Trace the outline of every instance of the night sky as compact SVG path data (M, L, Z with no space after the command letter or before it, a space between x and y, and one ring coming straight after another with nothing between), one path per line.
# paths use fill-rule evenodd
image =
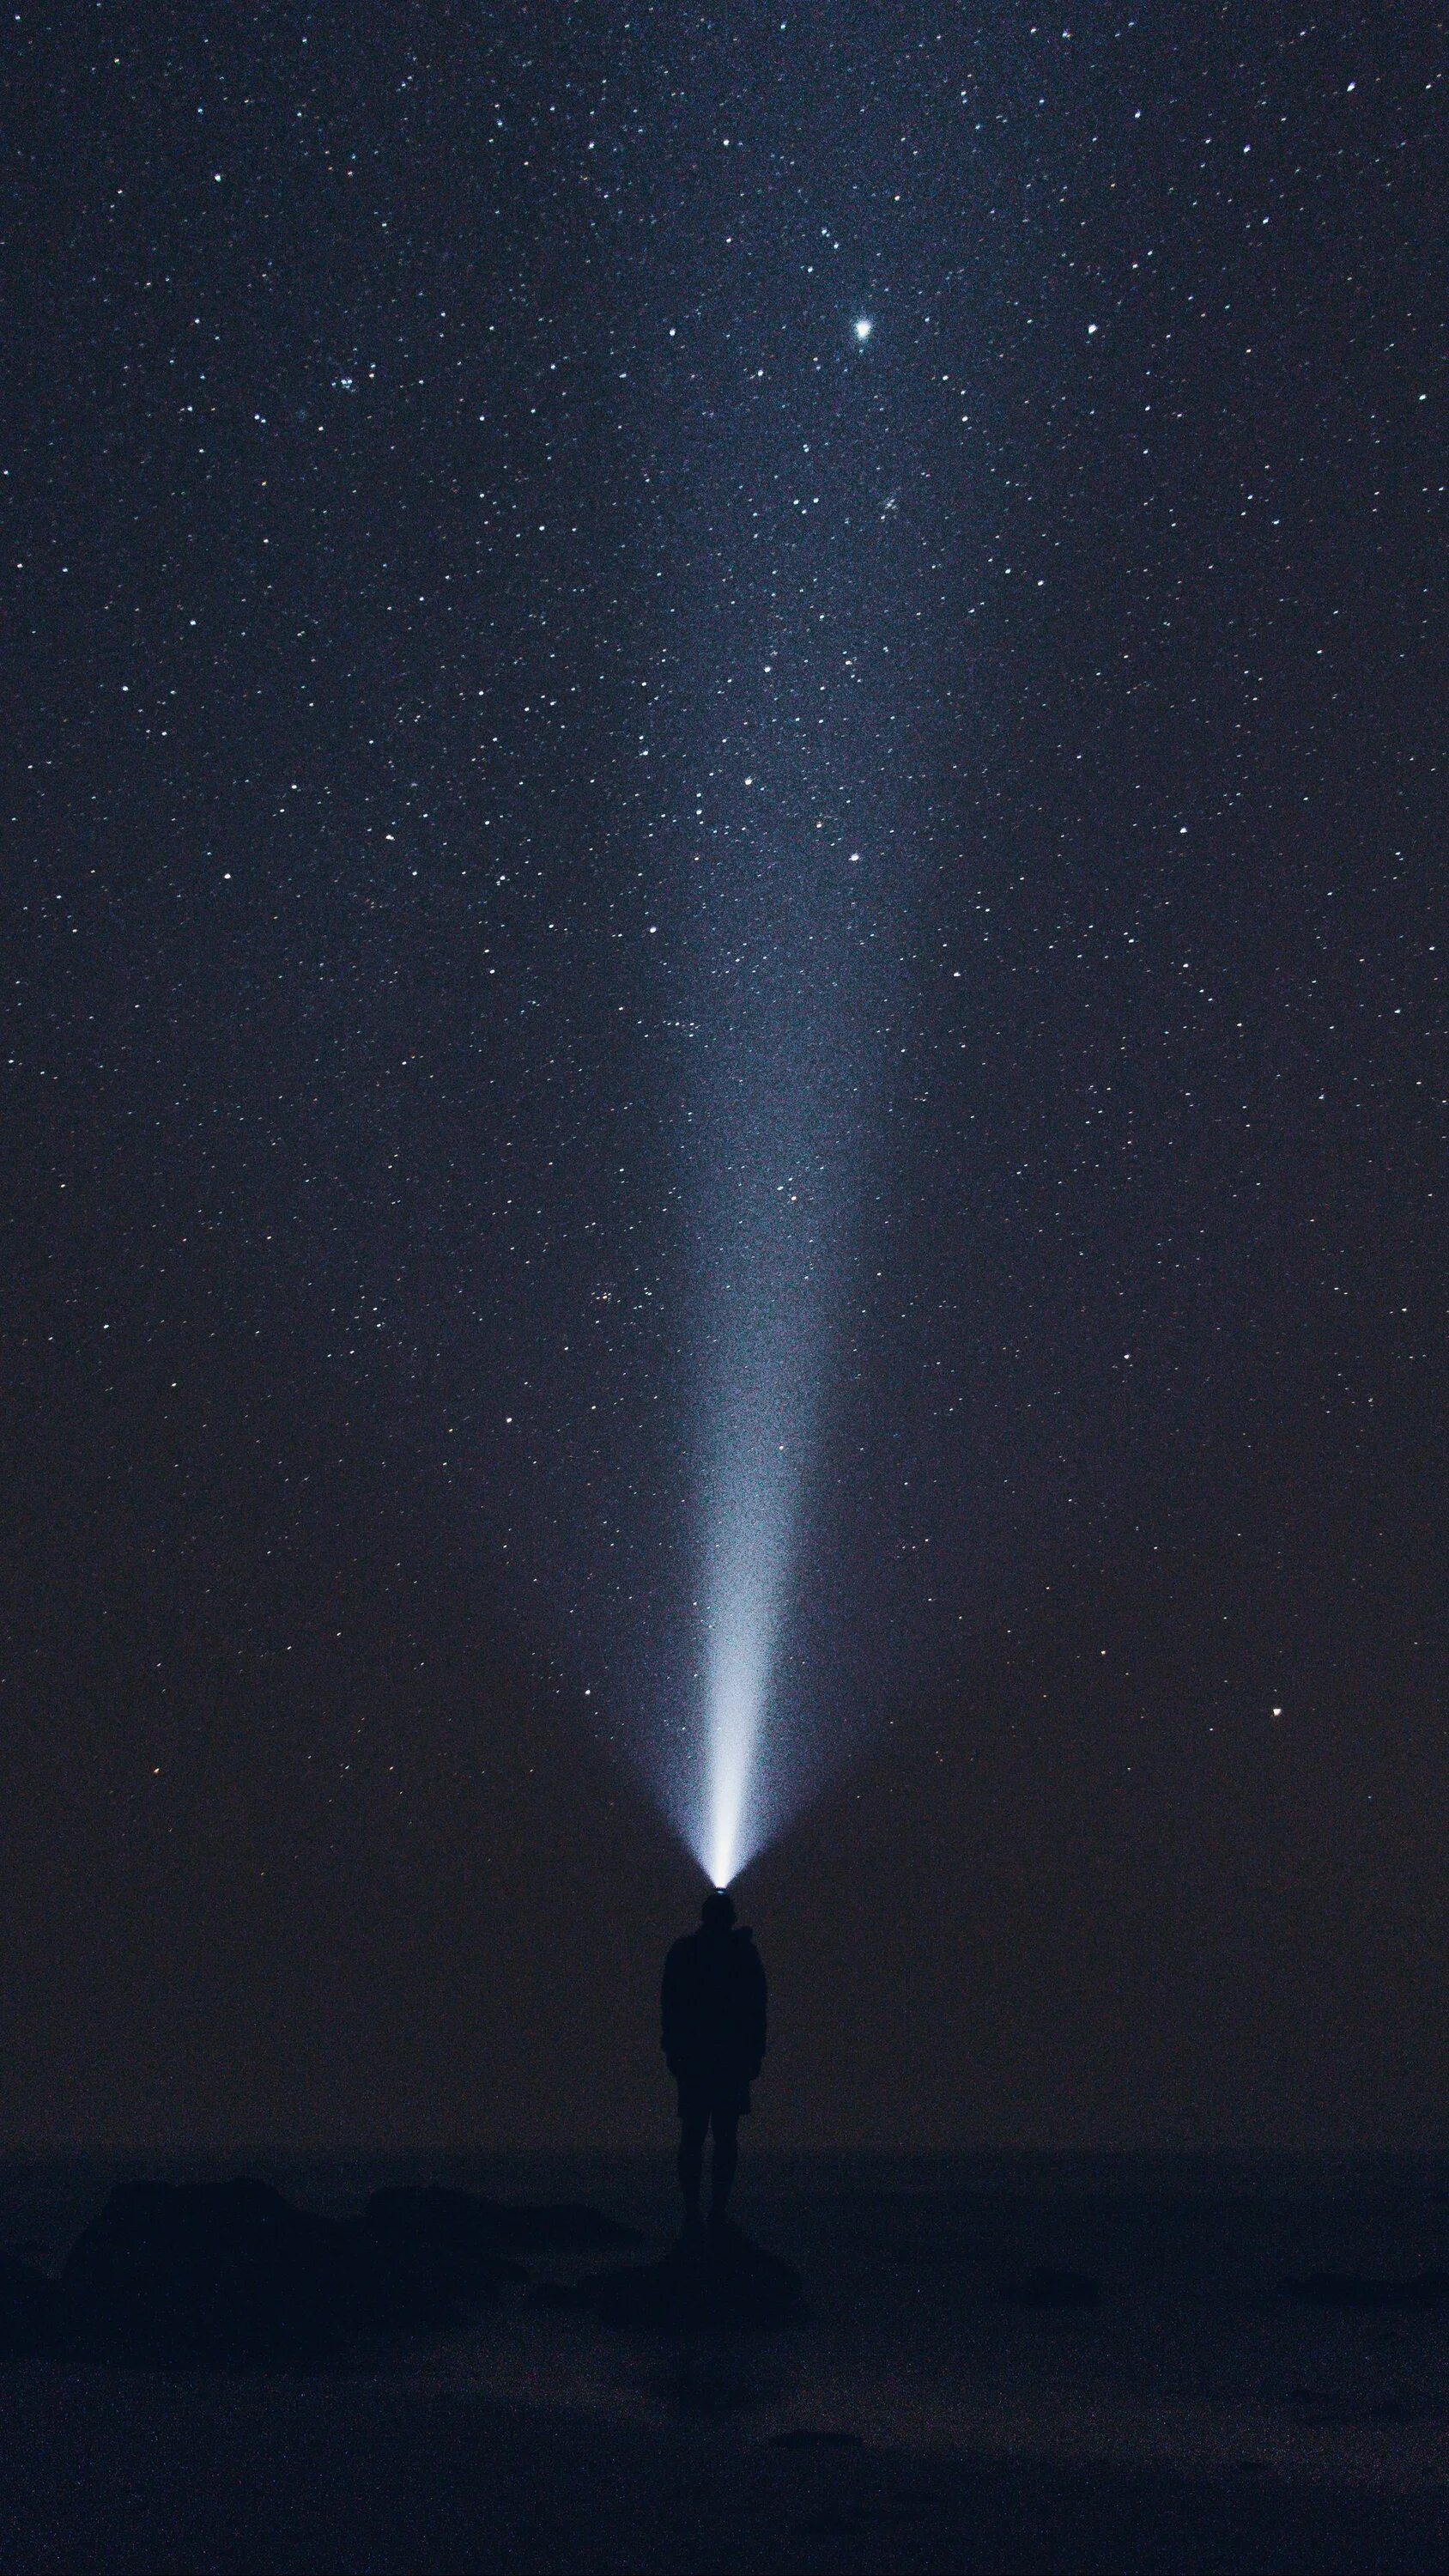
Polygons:
M739 1886L771 1974L775 2032L750 2145L1442 2146L1449 2114L1446 1401L1444 28L1435 10L943 6L189 7L18 9L6 29L3 732L3 1656L0 2137L12 2143L668 2146L673 2117L655 2025L658 1964L704 1887L670 1823L697 1748L702 1490L778 1405L797 1466L768 1769L781 1829Z

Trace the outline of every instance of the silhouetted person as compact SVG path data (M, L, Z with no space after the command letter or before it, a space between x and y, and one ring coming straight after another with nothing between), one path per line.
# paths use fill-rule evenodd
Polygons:
M682 2129L678 2168L688 2225L698 2227L705 2137L712 2128L711 2222L721 2226L738 2159L737 2122L750 2109L749 2085L759 2071L766 2047L766 1978L751 1932L735 1925L735 1906L727 1893L715 1892L703 1902L700 1929L674 1942L665 1961L662 1995L662 2047L678 2088L678 2106Z

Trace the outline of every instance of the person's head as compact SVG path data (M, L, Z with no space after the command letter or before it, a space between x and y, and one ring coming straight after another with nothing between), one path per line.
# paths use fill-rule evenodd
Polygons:
M701 1911L701 1923L705 1933L714 1938L723 1938L732 1930L736 1919L736 1910L732 1899L726 1890L716 1890L704 1899Z

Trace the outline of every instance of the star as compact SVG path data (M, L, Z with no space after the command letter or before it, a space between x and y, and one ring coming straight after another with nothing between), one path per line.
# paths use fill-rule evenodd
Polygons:
M870 339L874 327L872 319L866 315L856 318L853 326L854 336L858 344L863 345Z

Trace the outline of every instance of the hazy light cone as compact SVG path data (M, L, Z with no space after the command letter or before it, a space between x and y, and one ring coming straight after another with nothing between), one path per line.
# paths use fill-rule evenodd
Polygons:
M768 1695L788 1553L786 1532L774 1513L748 1518L742 1501L735 1529L716 1546L714 1594L708 1614L706 1678L706 1767L700 1857L715 1886L726 1887L765 1840L764 1796L767 1783L760 1775L761 1738L768 1711Z
M812 1440L824 1323L809 1191L779 1186L776 1148L747 1188L735 1195L731 1274L719 1291L721 1325L707 1371L707 1474L703 1496L703 1731L700 1809L692 1845L715 1886L728 1884L782 1824L792 1793L786 1749L775 1741L780 1713L774 1706L802 1502L802 1473Z

